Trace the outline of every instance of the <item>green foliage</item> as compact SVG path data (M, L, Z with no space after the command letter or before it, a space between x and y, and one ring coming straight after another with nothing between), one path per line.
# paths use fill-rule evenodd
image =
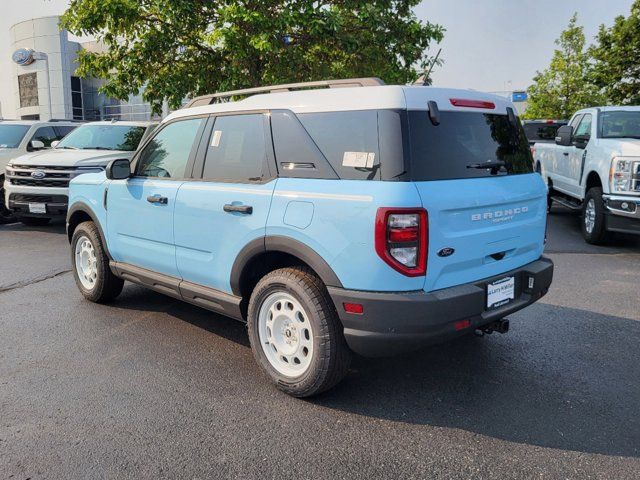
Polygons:
M107 79L102 92L113 97L123 99L144 89L144 97L158 112L164 99L175 109L184 98L218 91L281 83L350 77L377 76L390 83L405 83L417 79L416 66L422 69L431 59L425 53L431 44L443 38L444 29L438 25L418 20L411 10L420 0L380 0L367 2L351 0L318 1L304 0L272 1L160 0L73 0L62 19L62 25L74 34L95 36L108 48L102 53L80 52L78 75Z
M610 103L621 105L632 104L636 105L640 104L640 0L636 0L631 8L630 17L618 16L612 27L608 28L601 26L597 37L598 43L592 47L590 52L595 61L593 72L594 82L600 87Z
M525 114L526 118L545 118L568 119L577 110L598 104L603 99L598 95L598 90L592 81L591 72L591 64L589 52L585 45L585 38L583 27L577 25L577 14L573 15L567 28L555 42L558 47L555 51L549 67L545 70L537 73L533 79L534 83L528 88L529 102Z

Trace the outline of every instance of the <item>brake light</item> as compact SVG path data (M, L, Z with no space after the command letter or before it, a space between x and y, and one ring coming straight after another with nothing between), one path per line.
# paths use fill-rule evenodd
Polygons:
M495 109L495 105L493 102L477 100L453 98L449 100L453 106L462 107L476 108L491 109Z
M426 275L426 270L428 243L428 218L427 211L422 208L379 208L376 215L375 230L375 246L377 254L390 266L404 275L413 277Z

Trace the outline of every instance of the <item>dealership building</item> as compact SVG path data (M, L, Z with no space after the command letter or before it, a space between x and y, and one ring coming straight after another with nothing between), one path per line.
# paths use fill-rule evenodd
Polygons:
M68 32L60 28L58 15L21 21L10 28L10 37L12 57L10 79L13 91L4 91L3 95L13 95L12 101L1 102L7 104L13 104L13 109L0 104L2 118L31 119L47 119L51 118L87 120L121 119L126 120L146 120L151 118L151 110L149 104L144 102L140 96L132 96L126 101L115 100L97 92L102 80L90 78L80 78L74 74L77 68L76 58L80 50L100 51L101 45L94 41L81 42L69 40Z

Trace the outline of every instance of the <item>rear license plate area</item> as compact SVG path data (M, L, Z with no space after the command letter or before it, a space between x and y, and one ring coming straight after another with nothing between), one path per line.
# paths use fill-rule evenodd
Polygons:
M515 276L509 276L487 284L487 303L486 305L487 309L494 309L506 305L515 299Z

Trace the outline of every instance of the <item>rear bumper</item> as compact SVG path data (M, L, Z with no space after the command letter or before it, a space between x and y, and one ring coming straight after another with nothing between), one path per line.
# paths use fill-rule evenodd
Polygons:
M494 322L533 303L547 293L553 278L553 262L544 257L517 269L483 280L427 293L422 291L390 293L356 291L327 287L335 304L344 328L344 333L348 344L353 351L364 356L387 356L414 349L473 331L477 328ZM515 277L515 298L509 304L490 310L486 308L486 285L509 276ZM343 303L358 303L363 305L363 315L345 313ZM470 326L458 331L454 324L461 320L470 320ZM528 287L533 278L533 288Z
M607 211L606 220L606 228L610 231L640 235L640 197L634 196L603 195Z

